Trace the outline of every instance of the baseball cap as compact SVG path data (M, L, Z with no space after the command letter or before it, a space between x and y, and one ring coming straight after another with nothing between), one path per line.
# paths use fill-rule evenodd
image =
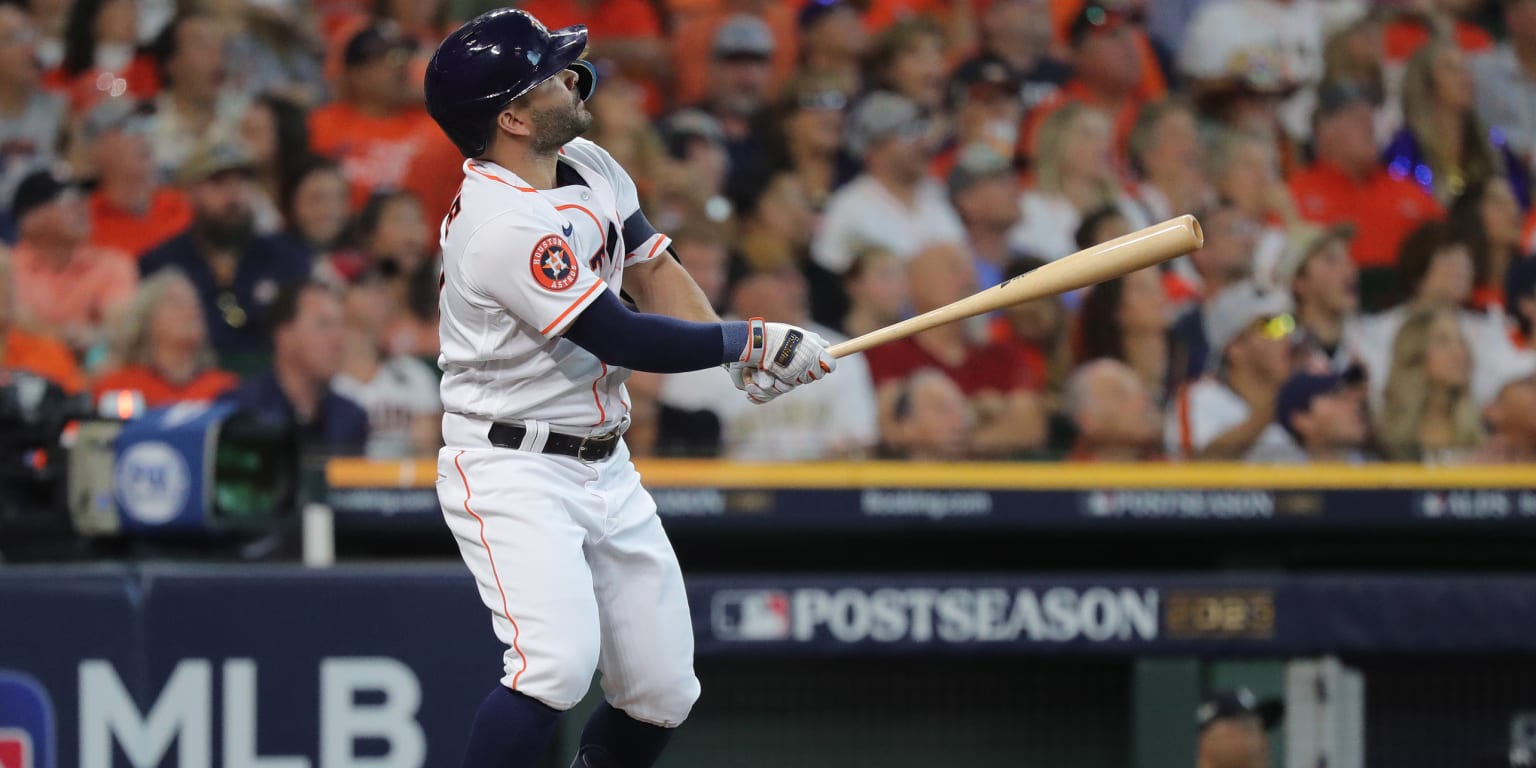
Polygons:
M1244 280L1227 287L1210 300L1203 308L1203 313L1207 337L1212 354L1212 359L1219 359L1227 347L1241 335L1243 331L1263 320L1285 315L1291 311L1292 303L1288 291L1264 291L1250 280Z
M769 58L775 50L775 42L772 30L765 21L755 16L747 14L737 14L725 21L716 32L712 47L713 55L716 59L737 58Z
M1246 687L1234 689L1215 691L1208 695L1196 710L1197 730L1202 732L1211 725L1219 720L1246 717L1258 717L1266 729L1272 728L1284 718L1284 702L1274 698L1260 700Z
M87 113L82 123L83 139L87 144L93 143L110 132L119 131L147 135L151 129L154 109L152 104L129 98L105 98L91 108Z
M23 178L17 187L11 202L11 211L13 219L19 222L31 211L49 204L75 189L75 185L67 180L57 177L47 170L40 170L32 173Z
M1089 2L1084 5L1081 11L1074 19L1069 30L1069 40L1074 47L1080 44L1082 40L1090 34L1114 31L1132 21L1131 16L1123 10L1095 2Z
M1324 119L1350 107L1358 105L1375 106L1374 100L1366 89L1353 81L1345 80L1337 80L1324 83L1318 87L1316 109L1314 115L1314 120Z
M967 145L960 150L954 166L948 178L949 193L952 197L961 194L983 181L994 178L1013 174L1014 170L1009 160L987 145L973 143Z
M201 147L190 156L177 172L177 181L184 185L193 184L204 181L222 173L233 171L249 173L254 171L254 164L242 148L235 144L222 142Z
M394 23L385 21L372 24L359 30L348 41L343 52L343 64L349 68L368 63L398 50L408 51L414 48Z
M950 84L950 96L953 104L961 104L974 92L986 90L1017 97L1022 86L1022 80L1008 63L998 57L991 55L982 55L964 62L953 73Z
M1264 43L1234 49L1214 77L1208 78L1203 89L1208 98L1214 95L1259 94L1283 98L1295 92L1300 85L1282 51L1275 44Z
M854 154L861 157L880 141L886 138L900 134L916 135L927 131L927 122L919 106L908 98L886 91L876 91L864 98L854 110L848 135L848 145Z
M1282 290L1288 290L1291 283L1310 257L1321 251L1325 246L1336 241L1348 244L1355 235L1355 225L1348 223L1341 223L1328 227L1307 223L1301 223L1288 228L1286 243L1275 269L1275 286Z
M1337 392L1347 387L1363 383L1365 379L1364 369L1357 365L1352 365L1343 371L1318 374L1302 373L1293 375L1283 383L1276 397L1276 407L1275 420L1299 443L1302 439L1295 429L1291 420L1296 414L1306 412L1315 398Z

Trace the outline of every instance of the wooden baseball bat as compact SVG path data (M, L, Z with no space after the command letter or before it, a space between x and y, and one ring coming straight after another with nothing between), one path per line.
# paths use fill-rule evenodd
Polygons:
M835 358L841 358L945 324L1032 300L1089 286L1158 264L1202 247L1204 237L1198 221L1191 215L1183 215L1074 253L961 300L832 346L829 351Z

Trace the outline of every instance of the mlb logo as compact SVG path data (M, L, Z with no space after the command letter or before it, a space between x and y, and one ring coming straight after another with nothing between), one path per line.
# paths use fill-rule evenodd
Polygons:
M780 641L789 639L791 632L790 600L787 592L776 590L722 590L714 594L711 605L711 621L713 632L718 639L729 641Z
M51 699L44 688L32 677L16 672L0 670L0 768L55 768L55 724Z

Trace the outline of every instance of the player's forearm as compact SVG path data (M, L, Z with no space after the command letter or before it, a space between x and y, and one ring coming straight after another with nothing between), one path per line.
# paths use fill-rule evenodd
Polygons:
M749 324L745 322L695 322L653 313L630 311L610 291L604 291L571 324L564 336L608 365L653 373L674 373L705 369L740 360L745 352L749 336Z
M641 311L696 322L712 323L720 320L701 289L676 259L664 255L651 261L626 269L624 287Z

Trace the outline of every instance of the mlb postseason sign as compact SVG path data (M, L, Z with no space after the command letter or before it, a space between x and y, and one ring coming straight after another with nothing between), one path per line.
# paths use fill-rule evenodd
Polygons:
M1184 577L973 577L737 578L690 582L690 594L699 653L800 655L970 653L1300 654L1345 652L1504 651L1536 650L1536 578L1477 578L1213 575Z

